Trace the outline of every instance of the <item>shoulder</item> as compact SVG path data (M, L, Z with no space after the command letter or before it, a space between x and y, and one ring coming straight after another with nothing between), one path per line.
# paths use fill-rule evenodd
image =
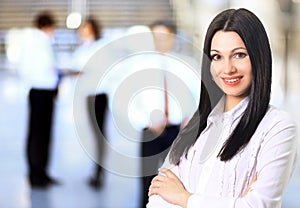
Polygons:
M295 150L297 145L296 128L296 124L291 115L285 111L273 106L269 106L268 110L264 117L258 126L249 144L249 148L250 148L254 151L264 153L271 149L278 150L287 150L285 151Z
M291 115L291 114L274 106L270 105L268 110L265 116L262 121L268 123L273 126L274 125L281 125L296 126L296 124L294 120Z
M51 41L51 39L46 33L39 29L34 28L33 30L32 28L32 34L33 38L37 41L37 40L42 41Z
M291 142L295 140L296 136L296 123L290 114L285 111L273 106L269 106L269 108L266 114L259 125L256 132L260 135L262 136L264 142L277 140L280 142L286 141L290 141Z

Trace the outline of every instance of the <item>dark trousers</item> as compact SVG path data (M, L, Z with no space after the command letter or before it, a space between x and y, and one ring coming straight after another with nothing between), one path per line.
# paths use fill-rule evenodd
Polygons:
M40 184L45 182L49 178L47 171L51 142L51 135L54 105L55 98L58 90L49 90L31 89L29 93L29 124L27 140L27 158L29 173L29 179L30 183Z
M106 114L108 100L106 94L102 93L101 94L93 95L88 96L87 100L88 104L88 108L89 116L92 122L92 127L94 131L94 135L96 139L97 153L97 162L95 166L94 178L97 179L99 178L101 173L102 173L102 168L101 164L103 159L103 154L104 150L103 147L103 143L105 135L105 129L104 131Z
M141 162L142 185L141 208L145 208L148 201L148 190L150 185L153 178L158 172L158 168L160 161L163 161L167 155L169 149L178 134L180 129L179 125L172 125L165 128L161 135L156 136L154 132L150 131L149 129L145 129L142 134L142 139L141 156L142 164Z

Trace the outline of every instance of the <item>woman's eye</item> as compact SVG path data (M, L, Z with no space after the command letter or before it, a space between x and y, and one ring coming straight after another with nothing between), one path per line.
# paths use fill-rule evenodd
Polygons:
M236 58L243 58L247 56L247 54L242 52L237 52L239 53L235 53L234 56Z
M221 56L217 54L213 54L212 56L211 54L211 60L215 60L215 61L220 59Z

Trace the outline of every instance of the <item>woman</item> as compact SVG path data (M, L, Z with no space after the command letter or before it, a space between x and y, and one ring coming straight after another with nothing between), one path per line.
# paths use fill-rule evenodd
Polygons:
M103 182L103 169L101 165L103 161L104 152L103 141L105 133L105 123L107 107L108 100L106 90L104 89L98 89L96 94L89 94L87 97L87 105L89 117L94 135L96 138L96 155L97 155L95 167L92 175L89 180L89 185L93 188L97 189L101 187ZM90 17L84 20L78 30L78 33L81 45L76 49L73 55L73 66L72 68L76 71L83 71L83 73L90 73L89 69L86 68L90 66L88 63L99 49L102 27L94 18ZM99 72L101 69L99 67Z
M180 133L173 145L166 161L171 163L170 167L160 169L160 173L152 181L149 191L149 202L147 207L211 207L281 207L282 196L293 170L296 151L295 124L285 113L270 105L271 81L272 67L271 52L267 35L261 22L254 14L245 9L229 9L218 14L210 25L205 38L202 68L202 79L200 103L197 112L187 126ZM218 92L217 87L222 90L222 94ZM210 79L207 73L210 69Z

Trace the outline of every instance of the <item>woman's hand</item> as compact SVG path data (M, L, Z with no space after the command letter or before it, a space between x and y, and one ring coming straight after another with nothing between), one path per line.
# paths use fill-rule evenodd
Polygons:
M242 194L241 197L245 197L248 193L253 183L256 182L257 178L257 173L256 173L250 182L247 187Z
M191 194L187 192L182 183L179 179L171 170L163 168L159 170L159 174L155 177L153 179L150 186L148 195L150 196L156 194L160 195L163 199L170 203L181 206L182 207L186 207L188 199Z

